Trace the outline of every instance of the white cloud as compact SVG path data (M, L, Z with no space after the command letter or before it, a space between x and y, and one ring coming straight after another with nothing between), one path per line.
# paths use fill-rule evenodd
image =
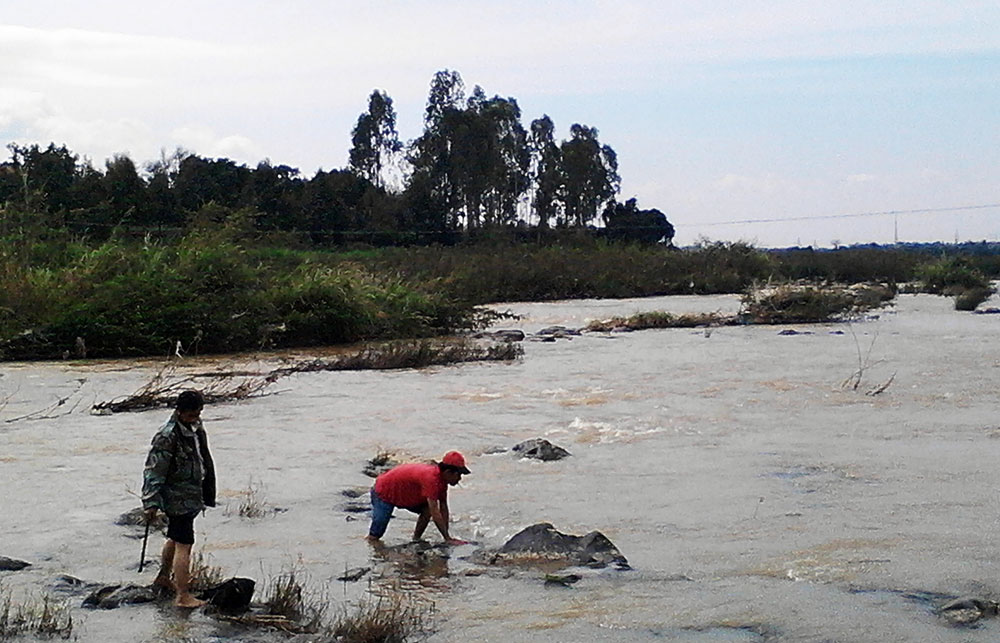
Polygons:
M179 127L171 132L172 145L169 147L179 146L192 151L202 156L214 158L228 158L235 161L248 164L255 164L266 157L260 146L247 137L239 135L219 136L209 128L200 126Z

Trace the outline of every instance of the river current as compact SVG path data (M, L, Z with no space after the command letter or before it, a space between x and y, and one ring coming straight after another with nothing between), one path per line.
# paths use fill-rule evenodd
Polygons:
M1000 620L987 618L971 627L951 626L934 612L947 597L970 595L1000 599L998 492L1000 480L1000 316L955 312L950 298L902 294L891 307L854 324L652 330L524 343L523 360L386 372L317 372L280 379L265 397L206 407L203 416L218 469L221 505L196 520L197 550L229 574L256 578L262 592L267 579L292 568L331 602L333 612L391 588L428 607L435 641L989 641L1000 639ZM59 573L105 583L150 581L155 571L136 573L140 544L133 530L113 524L118 515L138 505L142 465L152 435L168 414L165 410L92 416L90 405L135 392L163 367L162 360L0 364L0 554L33 563L21 572L0 572L0 585L17 596L44 593ZM412 459L438 458L451 448L464 452L472 473L450 492L454 535L494 548L525 526L546 521L565 533L603 532L629 560L633 570L577 570L583 579L569 587L545 585L538 570L486 571L469 559L478 546L456 547L447 562L382 556L366 544L367 516L346 512L343 491L372 484L362 472L366 460L384 450ZM74 635L81 641L284 640L284 635L225 628L200 611L184 617L171 608L145 605L86 611L73 596ZM666 297L662 298L497 305L523 316L501 326L533 331L646 310L735 312L736 297ZM184 359L178 370L269 369L291 354ZM521 459L501 450L532 437L543 437L573 453L556 463ZM384 541L390 546L408 542L414 520L397 512ZM238 505L251 488L263 507L281 509L256 520L238 516ZM357 583L336 581L345 569L374 568ZM163 538L154 535L147 557L154 560ZM847 381L860 370L858 387Z

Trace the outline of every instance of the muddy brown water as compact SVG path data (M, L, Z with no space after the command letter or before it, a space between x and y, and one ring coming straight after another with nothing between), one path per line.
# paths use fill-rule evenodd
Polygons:
M307 373L280 380L266 398L208 407L203 414L219 470L221 503L196 522L199 549L225 571L260 581L293 567L330 600L332 612L390 587L433 609L434 641L990 641L1000 639L1000 620L985 620L974 628L948 627L932 610L942 595L1000 596L998 483L1000 476L1000 316L954 312L950 298L904 295L875 319L844 325L657 330L526 343L524 360L514 364L477 364L392 372ZM160 369L157 362L0 364L0 554L33 562L24 572L0 572L0 583L17 597L42 594L58 573L106 583L152 579L153 571L136 574L140 543L113 519L138 504L142 460L165 411L93 416L89 405L135 391ZM425 459L454 448L465 452L473 472L451 494L455 535L496 547L526 525L546 520L568 534L600 529L627 555L634 571L588 570L570 587L545 585L541 571L478 572L471 546L455 548L449 561L379 556L365 543L366 517L344 512L341 490L371 484L361 471L366 460L383 448ZM135 606L109 611L84 611L74 597L75 634L80 641L283 640L283 635L233 630L198 612L185 617L166 607ZM734 312L739 303L734 297L672 297L505 305L525 318L503 324L531 332L550 325L581 326L586 320L649 310ZM546 437L574 454L561 462L540 463L493 451L531 437ZM188 360L187 369L275 366L282 355ZM239 501L251 485L266 505L284 510L253 521L237 515ZM404 515L393 521L385 538L388 545L406 543L414 522ZM346 569L373 565L373 572L354 584L336 581ZM866 367L858 390L841 387L861 361ZM154 559L162 539L153 536L148 557ZM28 419L18 419L62 400L66 402ZM894 376L880 395L865 395ZM778 335L783 327L803 334Z

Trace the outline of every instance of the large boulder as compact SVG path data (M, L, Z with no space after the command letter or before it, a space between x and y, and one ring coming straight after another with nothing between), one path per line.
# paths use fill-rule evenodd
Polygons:
M599 568L613 565L620 569L628 569L629 565L626 558L610 540L598 531L592 531L583 536L570 535L557 531L551 523L538 523L524 529L509 539L493 556L491 562L530 560L534 559L564 561L569 564Z
M6 557L7 556L0 556L0 571L19 571L27 567L31 566L31 564L25 561Z
M544 438L534 438L521 442L510 449L522 457L547 461L559 460L571 455L568 451L563 448L553 444Z

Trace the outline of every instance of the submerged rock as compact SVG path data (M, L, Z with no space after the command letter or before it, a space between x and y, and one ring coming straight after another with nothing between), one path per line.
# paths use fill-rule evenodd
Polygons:
M582 578L580 575L571 573L559 574L549 573L551 574L545 574L544 579L546 585L556 585L569 586L577 582Z
M474 338L487 338L500 341L513 342L519 342L525 340L525 334L522 330L516 329L502 329L490 332L480 332L473 335Z
M27 567L31 566L31 564L25 561L11 558L4 556L0 556L0 571L19 571Z
M114 609L126 604L138 604L156 601L163 596L161 588L154 586L140 586L132 584L123 585L117 584L101 586L85 598L82 604L84 607L106 609Z
M938 614L952 624L963 625L973 623L987 616L996 616L1000 610L1000 603L993 601L976 597L962 597L949 601L938 608Z
M568 451L542 438L534 438L522 442L512 447L512 451L519 454L522 457L548 461L559 460L571 455Z
M338 577L337 580L345 582L353 582L361 579L371 571L372 567L358 567L346 570L344 574Z
M568 338L581 335L581 331L576 329L571 329L564 326L552 326L539 330L536 334L540 336L547 336L559 338Z
M91 591L100 585L100 583L86 581L70 575L62 574L53 579L48 588L55 592L65 594L79 594L87 591Z
M511 561L527 559L563 560L570 564L600 568L613 565L620 569L629 569L627 560L612 542L599 531L592 531L582 537L558 532L551 523L539 523L526 528L508 540L492 557L490 562Z

